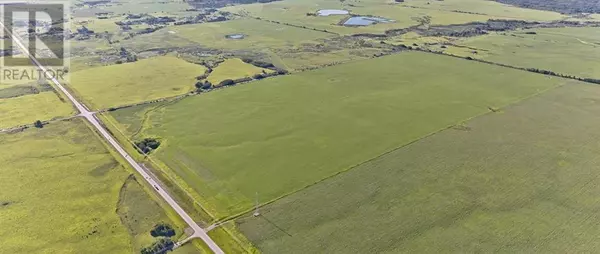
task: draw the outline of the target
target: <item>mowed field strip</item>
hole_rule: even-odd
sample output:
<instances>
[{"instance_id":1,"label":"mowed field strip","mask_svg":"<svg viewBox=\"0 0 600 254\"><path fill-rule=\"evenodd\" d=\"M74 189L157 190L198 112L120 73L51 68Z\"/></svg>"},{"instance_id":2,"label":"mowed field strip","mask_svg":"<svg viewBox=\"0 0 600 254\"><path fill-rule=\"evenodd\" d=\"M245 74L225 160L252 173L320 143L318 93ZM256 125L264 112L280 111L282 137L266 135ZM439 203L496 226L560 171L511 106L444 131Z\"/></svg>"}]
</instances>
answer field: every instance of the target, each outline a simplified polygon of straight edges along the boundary
<instances>
[{"instance_id":1,"label":"mowed field strip","mask_svg":"<svg viewBox=\"0 0 600 254\"><path fill-rule=\"evenodd\" d=\"M219 217L238 213L252 207L257 192L261 203L298 190L315 182L443 129L482 114L568 82L561 79L449 57L417 52L404 52L400 54L269 79L188 98L171 105L145 113L136 113L130 110L123 114L118 111L109 113L122 123L132 122L132 115L147 117L143 124L133 124L144 128L136 138L153 137L161 139L162 145L152 156L161 161L178 175L206 201L208 209Z\"/></svg>"},{"instance_id":2,"label":"mowed field strip","mask_svg":"<svg viewBox=\"0 0 600 254\"><path fill-rule=\"evenodd\" d=\"M72 72L70 86L84 101L91 109L102 109L130 104L184 94L194 89L195 78L203 74L207 70L204 66L191 63L173 56L163 56L136 61L138 62L111 65Z\"/></svg>"},{"instance_id":3,"label":"mowed field strip","mask_svg":"<svg viewBox=\"0 0 600 254\"><path fill-rule=\"evenodd\" d=\"M600 91L596 85L577 83L560 87L503 109L503 111L478 117L458 127L441 132L369 162L262 208L260 217L248 216L237 221L239 228L265 253L477 253L481 252L522 253L580 253L595 252L599 247L600 219L597 212L600 206L600 134L596 130L600 120Z\"/></svg>"}]
</instances>

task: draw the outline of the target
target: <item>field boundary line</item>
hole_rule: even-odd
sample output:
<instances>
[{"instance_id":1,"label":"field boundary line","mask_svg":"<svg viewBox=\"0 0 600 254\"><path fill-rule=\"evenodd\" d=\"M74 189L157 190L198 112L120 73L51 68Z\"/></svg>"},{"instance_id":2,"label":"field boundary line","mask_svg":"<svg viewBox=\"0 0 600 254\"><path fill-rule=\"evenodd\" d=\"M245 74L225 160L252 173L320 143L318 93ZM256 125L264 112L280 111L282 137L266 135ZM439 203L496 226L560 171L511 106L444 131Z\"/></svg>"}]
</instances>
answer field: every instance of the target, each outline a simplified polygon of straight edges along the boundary
<instances>
[{"instance_id":1,"label":"field boundary line","mask_svg":"<svg viewBox=\"0 0 600 254\"><path fill-rule=\"evenodd\" d=\"M488 109L487 111L467 118L456 123L442 128L436 131L434 131L421 137L399 146L374 157L354 165L323 178L298 189L285 194L238 213L217 221L211 229L216 228L221 225L255 211L257 207L260 208L302 191L313 186L350 171L362 165L376 160L380 158L430 137L442 132L453 128L458 125L486 115L497 113ZM567 85L566 83L555 86L552 86L524 97L508 103L498 108L498 110L507 108L547 92L561 87Z\"/></svg>"}]
</instances>

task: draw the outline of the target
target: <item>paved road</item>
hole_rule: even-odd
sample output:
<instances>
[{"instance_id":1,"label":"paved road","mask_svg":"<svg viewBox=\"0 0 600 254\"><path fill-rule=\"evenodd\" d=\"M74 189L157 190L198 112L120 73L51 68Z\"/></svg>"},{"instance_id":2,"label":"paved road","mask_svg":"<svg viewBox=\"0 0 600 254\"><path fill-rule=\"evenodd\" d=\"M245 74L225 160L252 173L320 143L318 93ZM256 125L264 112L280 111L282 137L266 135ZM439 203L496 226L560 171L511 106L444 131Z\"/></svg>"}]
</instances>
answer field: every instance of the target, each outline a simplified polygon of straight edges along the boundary
<instances>
[{"instance_id":1,"label":"paved road","mask_svg":"<svg viewBox=\"0 0 600 254\"><path fill-rule=\"evenodd\" d=\"M90 112L85 106L79 102L62 85L56 78L52 78L51 80L68 98L74 105L80 113L79 115L87 119L108 143L142 176L158 193L181 217L194 231L194 234L189 238L201 238L214 253L220 254L224 253L220 248L206 233L202 228L198 226L195 222L160 185L157 180L153 179L113 138L103 126L94 114L94 112ZM21 39L14 35L6 27L0 20L0 25L7 35L14 39L13 41L19 46L24 53L28 55L31 60L45 73L47 73L47 69L32 55L28 51L26 47L22 44Z\"/></svg>"}]
</instances>

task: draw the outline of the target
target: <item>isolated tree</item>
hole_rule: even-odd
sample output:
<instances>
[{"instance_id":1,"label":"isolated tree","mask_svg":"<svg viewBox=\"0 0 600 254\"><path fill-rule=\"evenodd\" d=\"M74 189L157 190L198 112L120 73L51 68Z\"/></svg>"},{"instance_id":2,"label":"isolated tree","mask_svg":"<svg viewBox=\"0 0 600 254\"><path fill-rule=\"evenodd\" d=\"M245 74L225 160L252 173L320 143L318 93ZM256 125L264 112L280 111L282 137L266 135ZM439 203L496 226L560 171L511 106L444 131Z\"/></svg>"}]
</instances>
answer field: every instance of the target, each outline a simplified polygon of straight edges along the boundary
<instances>
[{"instance_id":1,"label":"isolated tree","mask_svg":"<svg viewBox=\"0 0 600 254\"><path fill-rule=\"evenodd\" d=\"M40 120L38 120L34 122L34 126L37 128L43 128L44 125L43 124Z\"/></svg>"}]
</instances>

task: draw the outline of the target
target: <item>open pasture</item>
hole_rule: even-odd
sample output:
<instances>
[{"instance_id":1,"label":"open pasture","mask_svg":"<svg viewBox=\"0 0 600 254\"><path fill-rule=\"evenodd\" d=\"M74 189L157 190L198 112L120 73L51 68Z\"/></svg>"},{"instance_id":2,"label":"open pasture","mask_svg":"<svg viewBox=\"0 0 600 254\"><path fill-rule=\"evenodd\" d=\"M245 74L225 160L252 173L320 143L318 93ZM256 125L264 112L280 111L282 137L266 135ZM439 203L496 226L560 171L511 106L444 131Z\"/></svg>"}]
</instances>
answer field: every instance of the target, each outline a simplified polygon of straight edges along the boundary
<instances>
[{"instance_id":1,"label":"open pasture","mask_svg":"<svg viewBox=\"0 0 600 254\"><path fill-rule=\"evenodd\" d=\"M152 154L172 170L207 201L207 206L218 216L231 215L251 207L258 192L260 202L268 201L308 185L427 135L495 108L503 106L564 83L564 79L553 79L540 75L448 57L416 52L406 52L401 54L268 79L184 99L174 104L138 115L143 124L131 124L131 117L110 113L118 120L123 119L130 126L144 126L138 137L157 137L162 139L161 147Z\"/></svg>"},{"instance_id":2,"label":"open pasture","mask_svg":"<svg viewBox=\"0 0 600 254\"><path fill-rule=\"evenodd\" d=\"M492 34L478 37L467 38L459 40L455 44L464 47L460 50L450 49L447 53L471 57L518 67L542 69L584 78L600 78L600 32L600 28L594 27L582 27L580 28L545 28ZM533 32L536 34L529 34L525 32Z\"/></svg>"},{"instance_id":3,"label":"open pasture","mask_svg":"<svg viewBox=\"0 0 600 254\"><path fill-rule=\"evenodd\" d=\"M257 218L250 215L238 220L238 228L265 253L490 253L534 253L595 252L600 246L597 240L600 229L597 211L600 207L600 134L595 130L600 121L600 91L597 86L574 82L492 113L473 119L363 164L346 172L261 208L261 216Z\"/></svg>"},{"instance_id":4,"label":"open pasture","mask_svg":"<svg viewBox=\"0 0 600 254\"><path fill-rule=\"evenodd\" d=\"M205 74L206 67L188 62L173 56L162 56L140 60L136 62L85 69L71 73L71 81L69 85L92 109L100 109L135 103L184 94L194 89L195 77Z\"/></svg>"}]
</instances>

